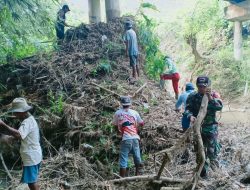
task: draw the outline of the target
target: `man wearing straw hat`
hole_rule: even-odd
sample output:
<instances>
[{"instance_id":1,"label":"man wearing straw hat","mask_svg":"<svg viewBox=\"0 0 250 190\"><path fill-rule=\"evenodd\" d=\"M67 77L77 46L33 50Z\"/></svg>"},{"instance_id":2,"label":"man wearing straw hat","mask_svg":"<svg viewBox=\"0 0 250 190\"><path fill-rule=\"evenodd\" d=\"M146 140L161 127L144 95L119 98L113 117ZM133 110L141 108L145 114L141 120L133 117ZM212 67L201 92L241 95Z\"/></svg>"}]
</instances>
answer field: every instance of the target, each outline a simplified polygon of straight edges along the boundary
<instances>
[{"instance_id":1,"label":"man wearing straw hat","mask_svg":"<svg viewBox=\"0 0 250 190\"><path fill-rule=\"evenodd\" d=\"M12 107L9 111L15 116L15 118L20 120L21 124L18 130L14 128L7 125L0 118L0 127L4 128L14 137L21 140L20 154L22 159L23 165L23 172L21 182L28 184L30 190L40 190L38 183L37 184L40 165L42 158L42 152L40 144L40 137L38 125L34 118L29 112L33 107L29 106L24 98L15 98L12 103Z\"/></svg>"}]
</instances>

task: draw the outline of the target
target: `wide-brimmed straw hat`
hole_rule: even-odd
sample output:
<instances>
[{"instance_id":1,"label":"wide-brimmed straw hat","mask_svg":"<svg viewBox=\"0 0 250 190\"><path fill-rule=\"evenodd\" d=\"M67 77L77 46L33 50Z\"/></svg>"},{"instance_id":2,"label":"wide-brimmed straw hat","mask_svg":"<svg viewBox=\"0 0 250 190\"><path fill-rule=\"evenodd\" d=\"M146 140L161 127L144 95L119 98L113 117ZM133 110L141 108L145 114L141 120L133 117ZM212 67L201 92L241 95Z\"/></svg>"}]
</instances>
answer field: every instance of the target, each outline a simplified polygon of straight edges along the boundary
<instances>
[{"instance_id":1,"label":"wide-brimmed straw hat","mask_svg":"<svg viewBox=\"0 0 250 190\"><path fill-rule=\"evenodd\" d=\"M32 109L32 106L29 106L24 98L15 98L12 102L12 106L10 110L7 112L13 112L11 113L16 112L26 112Z\"/></svg>"}]
</instances>

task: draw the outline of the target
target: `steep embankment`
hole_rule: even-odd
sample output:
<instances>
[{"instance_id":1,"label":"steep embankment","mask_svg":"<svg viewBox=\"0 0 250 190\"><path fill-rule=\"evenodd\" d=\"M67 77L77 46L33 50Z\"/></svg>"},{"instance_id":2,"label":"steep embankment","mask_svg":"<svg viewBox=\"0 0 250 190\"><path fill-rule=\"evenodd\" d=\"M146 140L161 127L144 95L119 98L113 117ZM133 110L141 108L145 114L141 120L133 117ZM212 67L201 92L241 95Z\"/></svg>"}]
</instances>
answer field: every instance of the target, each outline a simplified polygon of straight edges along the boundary
<instances>
[{"instance_id":1,"label":"steep embankment","mask_svg":"<svg viewBox=\"0 0 250 190\"><path fill-rule=\"evenodd\" d=\"M14 97L23 96L35 107L34 114L39 122L43 133L45 159L41 170L40 183L42 189L102 189L106 188L133 189L159 189L163 186L178 187L182 188L186 180L192 177L196 166L195 155L191 142L182 142L181 148L174 148L184 135L180 129L180 120L181 114L177 114L174 110L175 99L167 96L166 91L160 91L157 84L149 79L142 73L139 80L133 85L129 84L130 70L128 60L124 56L124 48L121 37L123 30L122 19L118 19L107 24L101 23L97 25L82 25L75 29L68 31L65 43L60 51L34 56L9 65L1 66L1 83L5 86L1 90L2 115L4 116L9 104ZM110 179L118 178L118 164L120 139L111 123L114 112L119 106L119 98L122 94L132 96L134 109L139 111L145 122L145 127L140 131L142 152L144 163L143 175L154 175L158 173L164 154L154 154L167 148L173 148L171 162L164 169L161 175L169 180L154 182L148 179L135 182L134 181L122 183L106 182ZM248 137L243 138L241 142L232 143L232 138L230 134L243 132L229 124L229 126L221 128L221 136L223 148L221 157L223 170L214 172L210 171L211 180L202 180L199 188L208 189L235 189L244 186L239 183L240 178L238 174L242 174L248 158L245 150L239 153L238 143L242 145L247 142ZM21 175L20 171L10 171L14 178L10 186L17 187ZM183 160L182 153L184 148L189 147L189 158L186 164ZM10 155L9 147L4 153L5 160L18 157L18 153ZM131 159L128 163L131 167L130 176L133 176L133 163ZM7 122L14 123L10 117L4 117ZM102 41L102 35L107 35L107 40ZM8 165L10 169L14 163L10 161ZM142 69L145 61L140 59ZM242 129L247 130L247 125ZM232 169L239 167L237 171Z\"/></svg>"},{"instance_id":2,"label":"steep embankment","mask_svg":"<svg viewBox=\"0 0 250 190\"><path fill-rule=\"evenodd\" d=\"M47 54L36 55L19 61L10 65L1 66L1 82L5 88L1 89L2 114L7 123L13 123L12 119L4 114L14 97L23 96L34 106L34 114L38 120L43 133L45 160L41 172L41 189L58 189L62 186L78 189L102 187L101 182L116 177L118 170L119 143L121 139L117 134L111 123L114 112L119 106L119 95L132 95L133 103L133 108L139 111L146 123L140 134L142 138L142 151L145 162L145 173L152 174L152 157L150 153L172 146L173 140L178 138L179 125L178 118L174 111L174 100L166 96L165 92L161 92L155 82L150 80L142 73L139 81L132 85L129 84L130 70L128 60L124 56L124 45L121 38L123 31L122 19L117 19L107 24L102 23L95 25L82 25L74 30L69 30L66 35L66 39L60 51ZM10 159L14 160L19 157L17 151L13 156L7 148L3 155L11 168L13 164ZM10 185L15 187L22 173L14 174L16 180ZM101 41L104 34L108 40ZM144 63L140 60L142 69Z\"/></svg>"}]
</instances>

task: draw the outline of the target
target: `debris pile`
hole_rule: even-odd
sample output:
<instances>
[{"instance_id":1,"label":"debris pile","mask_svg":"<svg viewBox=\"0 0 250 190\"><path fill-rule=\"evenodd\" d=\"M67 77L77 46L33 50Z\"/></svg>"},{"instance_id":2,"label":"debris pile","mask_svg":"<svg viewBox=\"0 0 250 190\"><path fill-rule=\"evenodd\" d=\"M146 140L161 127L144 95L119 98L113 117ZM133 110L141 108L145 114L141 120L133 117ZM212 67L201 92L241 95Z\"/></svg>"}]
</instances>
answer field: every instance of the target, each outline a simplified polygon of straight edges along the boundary
<instances>
[{"instance_id":1,"label":"debris pile","mask_svg":"<svg viewBox=\"0 0 250 190\"><path fill-rule=\"evenodd\" d=\"M150 80L142 73L139 80L132 85L128 81L130 75L129 62L124 56L124 45L122 40L123 26L123 18L114 20L108 24L102 23L91 25L83 25L67 31L64 43L60 51L33 56L12 64L0 66L1 75L0 82L1 97L0 102L2 106L1 115L5 117L5 113L14 97L23 96L34 106L34 114L37 118L43 133L45 159L41 171L41 189L108 189L112 188L125 189L152 189L153 179L152 175L156 176L161 165L164 154L156 154L165 149L174 147L177 141L186 136L181 132L180 122L181 114L174 111L175 99L167 95L165 91L161 91L156 83ZM118 178L119 169L118 162L120 137L112 125L112 116L119 107L119 98L122 94L131 96L133 101L132 105L140 114L145 122L145 126L140 132L142 153L144 161L144 169L143 174L148 176L143 178L143 183L133 183L107 182L111 179ZM166 180L153 188L158 189L163 186L168 186L177 189L193 176L193 171L196 166L195 155L191 141L184 143L183 147L188 147L187 151L189 155L187 160L183 159L183 150L176 150L171 163L163 169L162 176ZM233 158L224 165L233 169L237 164L241 166L238 171L227 170L231 183L235 177L235 173L241 173L247 162L246 152L239 153L235 152L232 144L232 149L223 149L222 160L226 161L228 157ZM202 181L201 188L209 190L206 186L216 189L224 180L221 176L226 175L222 174L212 179L216 185ZM221 139L225 147L230 147L231 139ZM15 180L11 187L18 186L18 180ZM142 69L144 60L140 59L141 67ZM135 172L131 168L130 176ZM4 118L11 122L11 118ZM17 174L16 179L21 178Z\"/></svg>"}]
</instances>

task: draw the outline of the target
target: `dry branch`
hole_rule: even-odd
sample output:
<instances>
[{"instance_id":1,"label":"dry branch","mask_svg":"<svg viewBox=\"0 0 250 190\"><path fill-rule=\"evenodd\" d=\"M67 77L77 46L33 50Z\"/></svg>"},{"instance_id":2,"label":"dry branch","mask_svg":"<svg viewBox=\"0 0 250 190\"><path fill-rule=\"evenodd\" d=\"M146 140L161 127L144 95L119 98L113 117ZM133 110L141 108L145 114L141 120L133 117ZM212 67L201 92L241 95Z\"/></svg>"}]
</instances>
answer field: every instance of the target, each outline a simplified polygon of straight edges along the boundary
<instances>
[{"instance_id":1,"label":"dry branch","mask_svg":"<svg viewBox=\"0 0 250 190\"><path fill-rule=\"evenodd\" d=\"M176 187L163 187L159 190L182 190L184 188Z\"/></svg>"},{"instance_id":2,"label":"dry branch","mask_svg":"<svg viewBox=\"0 0 250 190\"><path fill-rule=\"evenodd\" d=\"M199 113L196 120L194 124L194 138L196 141L198 150L197 151L197 171L193 179L193 185L192 189L195 189L203 167L204 167L205 161L205 155L203 143L201 135L201 124L205 117L207 112L208 98L206 95L204 95L202 100L200 108Z\"/></svg>"},{"instance_id":3,"label":"dry branch","mask_svg":"<svg viewBox=\"0 0 250 190\"><path fill-rule=\"evenodd\" d=\"M118 94L117 93L112 91L108 89L93 82L91 82L91 84L96 86L106 91L107 92L112 94L119 98L120 97L122 96Z\"/></svg>"},{"instance_id":4,"label":"dry branch","mask_svg":"<svg viewBox=\"0 0 250 190\"><path fill-rule=\"evenodd\" d=\"M165 153L169 153L170 154L176 152L174 151L181 149L179 148L184 149L185 147L183 145L189 137L192 130L192 127L191 127L189 128L188 128L184 134L184 136L178 140L174 146L170 148L166 149L163 150L156 153L155 152L155 156Z\"/></svg>"},{"instance_id":5,"label":"dry branch","mask_svg":"<svg viewBox=\"0 0 250 190\"><path fill-rule=\"evenodd\" d=\"M156 179L160 179L160 177L166 164L171 161L171 157L174 153L174 151L185 148L186 147L182 144L185 143L189 136L192 128L194 129L194 138L197 144L198 149L197 154L198 161L197 166L197 171L192 180L193 186L192 190L196 187L200 174L205 163L205 155L203 143L201 135L201 124L205 117L207 112L208 98L206 95L204 95L202 101L200 108L199 113L193 127L191 127L186 131L185 136L178 141L174 146L169 149L164 150L157 153L154 155L158 155L164 153L165 153L162 164L157 175Z\"/></svg>"},{"instance_id":6,"label":"dry branch","mask_svg":"<svg viewBox=\"0 0 250 190\"><path fill-rule=\"evenodd\" d=\"M148 175L144 176L139 176L129 177L118 179L116 179L108 181L106 182L115 183L119 183L135 181L152 181L156 180L156 176L152 175ZM184 179L172 178L162 177L158 180L162 182L175 183L185 183L188 181Z\"/></svg>"},{"instance_id":7,"label":"dry branch","mask_svg":"<svg viewBox=\"0 0 250 190\"><path fill-rule=\"evenodd\" d=\"M2 153L0 153L0 158L3 166L5 170L5 171L10 179L13 180L13 178L8 169L5 163Z\"/></svg>"},{"instance_id":8,"label":"dry branch","mask_svg":"<svg viewBox=\"0 0 250 190\"><path fill-rule=\"evenodd\" d=\"M143 89L144 88L147 86L147 82L145 83L133 94L132 98L134 98L137 94L138 96L138 92L139 94Z\"/></svg>"}]
</instances>

